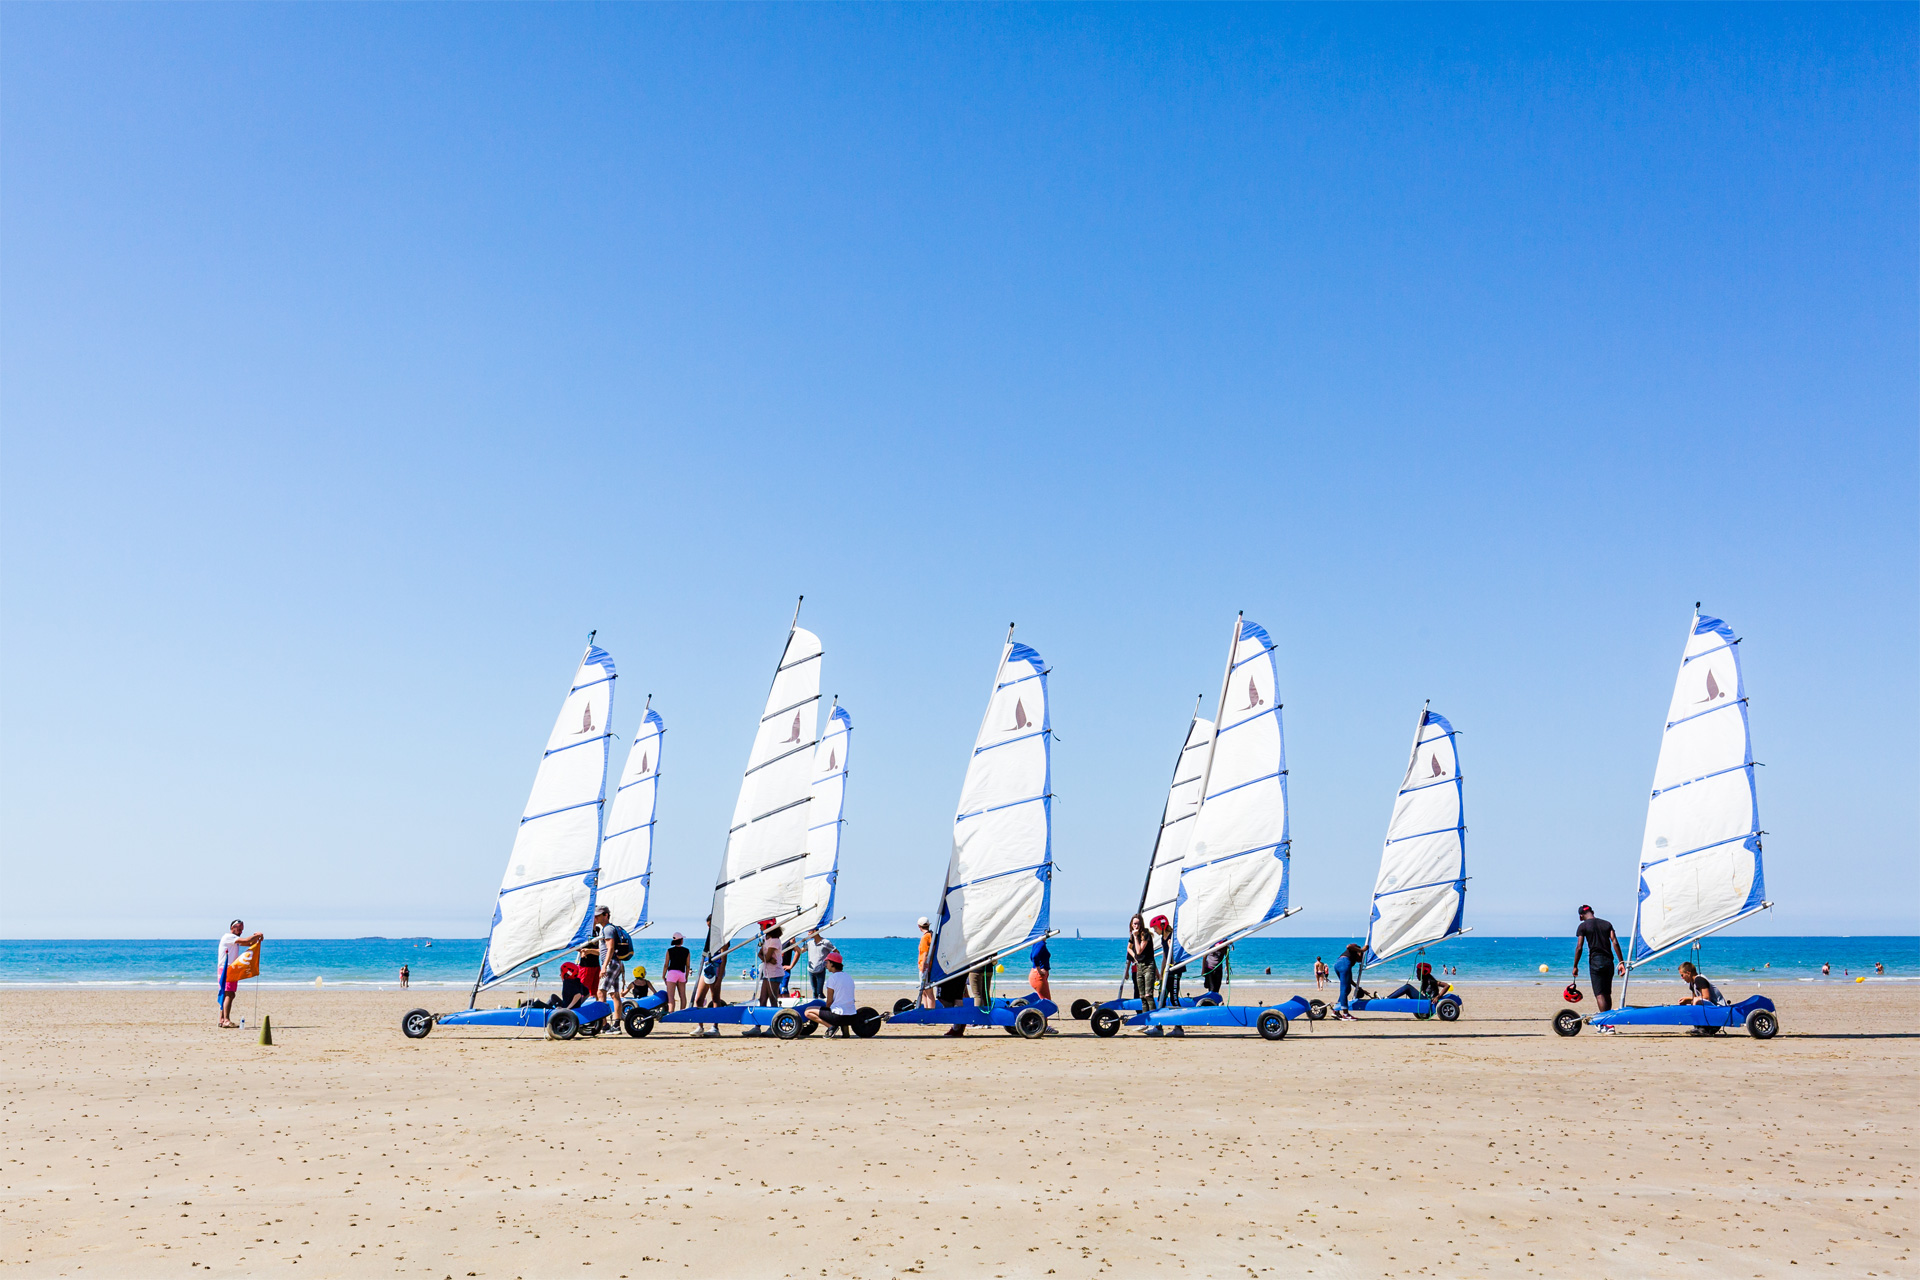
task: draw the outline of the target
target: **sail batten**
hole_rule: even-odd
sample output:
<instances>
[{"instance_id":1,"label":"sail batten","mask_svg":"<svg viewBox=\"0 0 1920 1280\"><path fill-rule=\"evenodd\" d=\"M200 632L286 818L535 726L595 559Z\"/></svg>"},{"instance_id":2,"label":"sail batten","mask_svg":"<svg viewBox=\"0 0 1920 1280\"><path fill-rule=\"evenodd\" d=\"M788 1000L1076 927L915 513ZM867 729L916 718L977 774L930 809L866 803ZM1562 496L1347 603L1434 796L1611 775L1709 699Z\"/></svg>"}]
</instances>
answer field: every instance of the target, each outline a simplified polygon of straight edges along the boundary
<instances>
[{"instance_id":1,"label":"sail batten","mask_svg":"<svg viewBox=\"0 0 1920 1280\"><path fill-rule=\"evenodd\" d=\"M1284 733L1274 646L1264 628L1244 617L1237 619L1225 669L1194 821L1182 856L1169 965L1179 967L1265 927L1287 913L1290 883L1290 837Z\"/></svg>"},{"instance_id":2,"label":"sail batten","mask_svg":"<svg viewBox=\"0 0 1920 1280\"><path fill-rule=\"evenodd\" d=\"M1464 845L1464 783L1457 750L1457 732L1446 718L1423 708L1383 845L1368 928L1364 964L1374 964L1463 932L1466 883Z\"/></svg>"},{"instance_id":3,"label":"sail batten","mask_svg":"<svg viewBox=\"0 0 1920 1280\"><path fill-rule=\"evenodd\" d=\"M797 617L776 667L744 772L714 890L712 914L705 946L707 955L723 951L732 939L765 918L789 923L802 912L804 875L814 777L814 752L819 743L818 712L822 649L818 637L797 625Z\"/></svg>"},{"instance_id":4,"label":"sail batten","mask_svg":"<svg viewBox=\"0 0 1920 1280\"><path fill-rule=\"evenodd\" d=\"M936 921L930 969L934 982L962 974L1047 934L1052 868L1050 751L1052 735L1045 663L1037 651L1008 637L970 758L955 815L953 841Z\"/></svg>"},{"instance_id":5,"label":"sail batten","mask_svg":"<svg viewBox=\"0 0 1920 1280\"><path fill-rule=\"evenodd\" d=\"M1723 620L1694 613L1672 698L1666 715L1641 851L1638 903L1628 964L1635 967L1750 915L1766 905L1749 710L1737 638Z\"/></svg>"},{"instance_id":6,"label":"sail batten","mask_svg":"<svg viewBox=\"0 0 1920 1280\"><path fill-rule=\"evenodd\" d=\"M476 990L512 975L519 967L584 942L590 933L596 890L609 752L613 686L617 673L611 657L598 646L588 645L546 744L503 876Z\"/></svg>"}]
</instances>

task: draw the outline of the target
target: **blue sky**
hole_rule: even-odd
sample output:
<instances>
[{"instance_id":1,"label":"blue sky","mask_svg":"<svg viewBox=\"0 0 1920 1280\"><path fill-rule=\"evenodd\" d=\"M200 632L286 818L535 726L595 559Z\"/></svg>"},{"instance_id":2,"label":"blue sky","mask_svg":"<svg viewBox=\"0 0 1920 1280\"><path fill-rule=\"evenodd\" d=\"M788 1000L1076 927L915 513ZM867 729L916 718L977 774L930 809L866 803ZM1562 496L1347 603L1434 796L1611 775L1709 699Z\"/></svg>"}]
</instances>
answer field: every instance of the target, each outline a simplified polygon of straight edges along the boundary
<instances>
[{"instance_id":1,"label":"blue sky","mask_svg":"<svg viewBox=\"0 0 1920 1280\"><path fill-rule=\"evenodd\" d=\"M280 934L482 933L542 740L589 628L621 664L615 727L629 733L649 691L668 725L656 889L663 920L700 919L759 703L797 593L857 729L841 896L857 932L901 932L936 899L964 756L1008 620L1055 668L1057 922L1115 930L1133 901L1194 694L1216 687L1228 620L1243 608L1280 644L1292 774L1298 933L1358 932L1414 716L1428 697L1464 732L1472 921L1481 933L1566 931L1581 900L1626 920L1660 723L1694 600L1744 635L1774 913L1753 928L1787 933L1914 932L1920 880L1909 742L1917 708L1916 11L1839 7L8 7L0 56L0 591L0 935L211 936L235 913Z\"/></svg>"}]
</instances>

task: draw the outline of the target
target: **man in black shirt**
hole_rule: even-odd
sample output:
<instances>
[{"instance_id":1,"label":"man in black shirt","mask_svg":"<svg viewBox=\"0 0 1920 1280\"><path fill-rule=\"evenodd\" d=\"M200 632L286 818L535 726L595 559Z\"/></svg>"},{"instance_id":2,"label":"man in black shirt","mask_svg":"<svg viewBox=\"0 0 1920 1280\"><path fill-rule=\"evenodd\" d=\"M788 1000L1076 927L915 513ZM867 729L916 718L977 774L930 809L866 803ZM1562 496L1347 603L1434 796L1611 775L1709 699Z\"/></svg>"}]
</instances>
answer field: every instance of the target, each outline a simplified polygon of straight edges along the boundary
<instances>
[{"instance_id":1,"label":"man in black shirt","mask_svg":"<svg viewBox=\"0 0 1920 1280\"><path fill-rule=\"evenodd\" d=\"M1583 905L1579 909L1580 923L1576 931L1577 941L1573 972L1576 982L1582 949L1587 950L1590 982L1598 1011L1610 1010L1612 982L1616 972L1616 955L1623 973L1625 958L1613 926L1595 915L1591 906Z\"/></svg>"}]
</instances>

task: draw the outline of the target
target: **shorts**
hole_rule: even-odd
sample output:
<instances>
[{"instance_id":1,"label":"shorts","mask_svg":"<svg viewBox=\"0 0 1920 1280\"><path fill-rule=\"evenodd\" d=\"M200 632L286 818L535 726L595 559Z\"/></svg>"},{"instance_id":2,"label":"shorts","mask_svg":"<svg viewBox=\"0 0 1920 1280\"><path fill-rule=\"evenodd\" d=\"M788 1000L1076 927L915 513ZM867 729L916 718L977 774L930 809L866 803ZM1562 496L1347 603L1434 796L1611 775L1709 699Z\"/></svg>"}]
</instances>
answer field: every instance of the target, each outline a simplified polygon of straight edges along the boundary
<instances>
[{"instance_id":1,"label":"shorts","mask_svg":"<svg viewBox=\"0 0 1920 1280\"><path fill-rule=\"evenodd\" d=\"M784 989L786 975L784 971L769 971L763 970L763 978L777 990Z\"/></svg>"},{"instance_id":2,"label":"shorts","mask_svg":"<svg viewBox=\"0 0 1920 1280\"><path fill-rule=\"evenodd\" d=\"M238 986L238 980L228 981L224 983L224 994L231 995L237 994Z\"/></svg>"},{"instance_id":3,"label":"shorts","mask_svg":"<svg viewBox=\"0 0 1920 1280\"><path fill-rule=\"evenodd\" d=\"M1615 966L1611 961L1603 966L1590 966L1589 973L1591 991L1596 996L1611 997Z\"/></svg>"},{"instance_id":4,"label":"shorts","mask_svg":"<svg viewBox=\"0 0 1920 1280\"><path fill-rule=\"evenodd\" d=\"M687 972L680 970L667 970L664 975L664 981L669 984L679 983L684 984L687 979Z\"/></svg>"},{"instance_id":5,"label":"shorts","mask_svg":"<svg viewBox=\"0 0 1920 1280\"><path fill-rule=\"evenodd\" d=\"M850 1026L858 1021L859 1014L855 1013L839 1013L827 1008L819 1009L820 1018L829 1026L834 1027Z\"/></svg>"},{"instance_id":6,"label":"shorts","mask_svg":"<svg viewBox=\"0 0 1920 1280\"><path fill-rule=\"evenodd\" d=\"M600 970L602 990L618 991L625 985L626 979L624 961L609 961Z\"/></svg>"}]
</instances>

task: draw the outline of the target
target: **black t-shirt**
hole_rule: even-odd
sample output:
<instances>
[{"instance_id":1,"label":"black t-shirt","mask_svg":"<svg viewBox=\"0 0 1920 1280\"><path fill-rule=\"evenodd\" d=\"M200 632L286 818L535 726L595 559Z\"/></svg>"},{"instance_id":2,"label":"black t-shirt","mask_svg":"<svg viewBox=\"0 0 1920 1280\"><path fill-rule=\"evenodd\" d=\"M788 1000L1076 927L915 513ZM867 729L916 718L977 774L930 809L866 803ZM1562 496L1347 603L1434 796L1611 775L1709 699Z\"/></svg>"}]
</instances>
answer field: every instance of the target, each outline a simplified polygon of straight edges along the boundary
<instances>
[{"instance_id":1,"label":"black t-shirt","mask_svg":"<svg viewBox=\"0 0 1920 1280\"><path fill-rule=\"evenodd\" d=\"M1596 916L1582 922L1577 929L1575 936L1586 939L1589 967L1611 971L1616 965L1614 954L1614 928L1609 922Z\"/></svg>"},{"instance_id":2,"label":"black t-shirt","mask_svg":"<svg viewBox=\"0 0 1920 1280\"><path fill-rule=\"evenodd\" d=\"M673 945L666 950L664 969L670 971L686 972L690 967L690 952L688 948L682 945Z\"/></svg>"}]
</instances>

